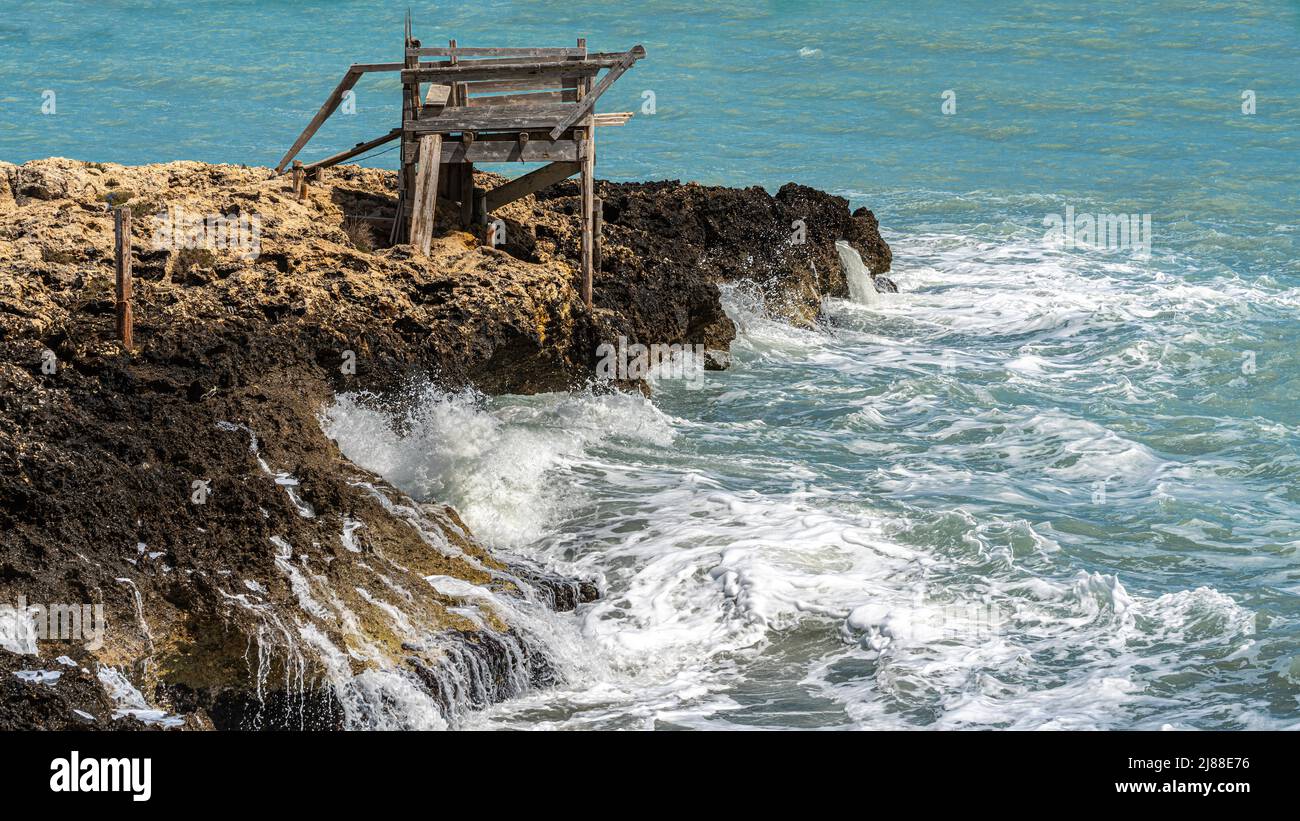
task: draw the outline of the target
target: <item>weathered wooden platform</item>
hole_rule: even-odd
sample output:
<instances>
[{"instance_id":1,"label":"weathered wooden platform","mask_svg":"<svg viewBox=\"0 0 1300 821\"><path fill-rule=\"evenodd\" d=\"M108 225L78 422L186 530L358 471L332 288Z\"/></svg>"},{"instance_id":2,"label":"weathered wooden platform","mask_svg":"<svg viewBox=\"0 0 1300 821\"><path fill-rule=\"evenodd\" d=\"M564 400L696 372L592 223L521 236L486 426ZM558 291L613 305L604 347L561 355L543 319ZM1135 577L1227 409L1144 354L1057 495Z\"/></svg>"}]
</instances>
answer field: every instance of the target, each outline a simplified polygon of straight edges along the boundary
<instances>
[{"instance_id":1,"label":"weathered wooden platform","mask_svg":"<svg viewBox=\"0 0 1300 821\"><path fill-rule=\"evenodd\" d=\"M600 205L594 196L595 128L624 125L632 113L596 114L594 105L613 83L647 53L640 45L623 52L590 53L583 38L573 47L542 48L462 47L453 40L445 47L425 47L413 37L408 17L403 62L353 64L276 167L281 174L364 75L377 72L400 72L403 90L401 127L309 165L293 164L300 174L337 164L395 140L401 140L398 205L390 239L394 242L409 241L420 253L429 253L435 212L440 199L457 207L461 223L469 230L484 230L494 209L579 173L582 202L582 294L590 308L592 273L598 254ZM474 163L543 163L547 164L489 192L473 187Z\"/></svg>"}]
</instances>

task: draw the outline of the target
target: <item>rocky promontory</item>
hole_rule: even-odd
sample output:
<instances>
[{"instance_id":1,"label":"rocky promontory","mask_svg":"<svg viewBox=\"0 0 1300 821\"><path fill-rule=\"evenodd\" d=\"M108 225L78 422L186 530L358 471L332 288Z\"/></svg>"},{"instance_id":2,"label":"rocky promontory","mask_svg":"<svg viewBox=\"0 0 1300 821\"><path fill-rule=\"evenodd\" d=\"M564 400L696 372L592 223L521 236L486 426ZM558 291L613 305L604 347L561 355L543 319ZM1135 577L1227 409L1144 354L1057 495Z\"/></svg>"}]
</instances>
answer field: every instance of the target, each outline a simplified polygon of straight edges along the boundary
<instances>
[{"instance_id":1,"label":"rocky promontory","mask_svg":"<svg viewBox=\"0 0 1300 821\"><path fill-rule=\"evenodd\" d=\"M537 393L591 385L599 345L616 340L705 346L710 367L723 368L736 330L721 306L719 284L751 281L771 311L801 325L816 322L823 297L849 294L834 242L847 239L874 275L889 271L890 254L871 212L807 187L729 189L671 182L596 185L604 204L602 259L590 312L577 293L577 185L571 181L499 209L504 236L495 248L455 226L443 207L430 256L387 242L396 197L393 172L344 166L324 171L301 200L269 169L181 162L136 167L52 159L0 167L0 727L308 728L442 726L469 710L557 679L544 647L515 617L518 608L572 609L600 594L594 581L562 577L484 546L447 505L415 501L347 460L321 429L319 413L337 391L398 391L413 375L489 393ZM134 350L115 341L113 212L121 204L133 210ZM48 616L74 606L90 620L102 612L103 635L60 636ZM232 225L255 228L255 247L228 242ZM502 178L479 174L479 185L498 185Z\"/></svg>"}]
</instances>

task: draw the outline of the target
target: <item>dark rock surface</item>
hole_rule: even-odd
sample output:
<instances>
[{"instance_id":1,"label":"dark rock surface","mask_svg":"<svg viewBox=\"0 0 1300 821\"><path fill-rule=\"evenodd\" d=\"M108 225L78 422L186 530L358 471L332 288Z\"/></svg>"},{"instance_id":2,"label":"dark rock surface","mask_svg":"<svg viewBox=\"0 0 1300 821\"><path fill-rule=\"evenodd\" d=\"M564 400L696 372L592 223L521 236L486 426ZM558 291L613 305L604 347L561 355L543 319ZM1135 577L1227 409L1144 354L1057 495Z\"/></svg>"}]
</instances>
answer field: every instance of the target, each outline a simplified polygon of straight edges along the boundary
<instances>
[{"instance_id":1,"label":"dark rock surface","mask_svg":"<svg viewBox=\"0 0 1300 821\"><path fill-rule=\"evenodd\" d=\"M492 555L448 507L416 503L346 460L320 427L317 415L336 390L393 391L415 374L492 393L561 390L590 382L596 347L621 335L646 343L705 344L722 363L735 330L720 304L718 284L754 280L773 310L797 322L813 322L822 296L848 294L833 242L848 238L875 274L888 270L890 254L869 211L850 214L845 200L791 184L776 194L665 182L598 186L605 205L604 269L595 277L595 313L586 311L576 289L576 186L570 182L502 208L509 242L494 250L443 221L429 259L375 240L392 208L393 174L349 167L331 169L301 203L264 169L184 163L137 167L45 160L19 167L0 163L0 608L17 600L100 604L109 624L105 645L78 662L121 669L155 707L183 716L192 728L343 727L352 719L338 682L377 669L409 672L449 714L557 680L543 649L497 612L466 618L466 601L432 590L425 576L448 577L568 611L597 596L596 585ZM0 655L0 728L68 727L73 707L96 715L95 726L130 726L131 718L112 721L94 676L68 675L50 688L13 677L36 657ZM243 213L260 219L260 255L167 247L153 243L164 207L198 215ZM114 339L112 216L105 203L125 200L135 211L135 351L125 351ZM396 600L421 636L411 636L374 600L376 592ZM58 656L68 643L41 641L41 656ZM805 242L789 242L794 221L805 222Z\"/></svg>"}]
</instances>

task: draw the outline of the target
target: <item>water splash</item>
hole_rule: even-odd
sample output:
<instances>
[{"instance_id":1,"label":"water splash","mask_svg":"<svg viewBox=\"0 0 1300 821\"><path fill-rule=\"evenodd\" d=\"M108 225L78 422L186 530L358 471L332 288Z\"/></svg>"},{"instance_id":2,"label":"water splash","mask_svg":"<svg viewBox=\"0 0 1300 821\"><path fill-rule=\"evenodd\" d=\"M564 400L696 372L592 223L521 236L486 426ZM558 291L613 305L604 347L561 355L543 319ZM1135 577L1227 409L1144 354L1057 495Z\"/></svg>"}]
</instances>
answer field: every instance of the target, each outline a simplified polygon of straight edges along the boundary
<instances>
[{"instance_id":1,"label":"water splash","mask_svg":"<svg viewBox=\"0 0 1300 821\"><path fill-rule=\"evenodd\" d=\"M834 243L845 274L852 302L868 306L877 306L880 302L880 297L876 290L874 281L866 267L858 251L846 241L840 239Z\"/></svg>"}]
</instances>

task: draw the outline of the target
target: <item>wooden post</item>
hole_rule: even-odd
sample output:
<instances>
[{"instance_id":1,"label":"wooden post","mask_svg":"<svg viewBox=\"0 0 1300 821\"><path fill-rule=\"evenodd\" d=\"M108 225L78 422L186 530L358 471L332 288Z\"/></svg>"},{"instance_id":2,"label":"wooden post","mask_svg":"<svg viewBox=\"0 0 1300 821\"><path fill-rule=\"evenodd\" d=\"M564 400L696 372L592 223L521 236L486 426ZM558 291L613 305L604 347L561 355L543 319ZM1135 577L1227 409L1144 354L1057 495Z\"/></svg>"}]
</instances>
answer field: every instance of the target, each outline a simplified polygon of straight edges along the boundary
<instances>
[{"instance_id":1,"label":"wooden post","mask_svg":"<svg viewBox=\"0 0 1300 821\"><path fill-rule=\"evenodd\" d=\"M399 244L403 239L404 229L409 223L402 217L413 210L411 202L414 195L416 154L419 144L403 130L400 138L399 165L397 177L398 195L390 237L390 244ZM402 127L417 115L420 103L418 82L403 82L402 95ZM413 37L409 16L404 34L404 49L418 48L420 42ZM408 69L418 67L419 55L405 55L403 65Z\"/></svg>"},{"instance_id":2,"label":"wooden post","mask_svg":"<svg viewBox=\"0 0 1300 821\"><path fill-rule=\"evenodd\" d=\"M306 199L307 189L307 177L304 166L301 161L295 160L293 166L293 180L296 198L300 201Z\"/></svg>"},{"instance_id":3,"label":"wooden post","mask_svg":"<svg viewBox=\"0 0 1300 821\"><path fill-rule=\"evenodd\" d=\"M582 222L581 247L582 296L587 308L591 311L593 304L593 264L594 244L593 229L594 207L594 169L595 163L594 126L580 126L577 132L583 136L581 147L581 214ZM579 99L583 99L591 92L591 78L585 78L580 85ZM585 41L579 40L579 45L585 45Z\"/></svg>"},{"instance_id":4,"label":"wooden post","mask_svg":"<svg viewBox=\"0 0 1300 821\"><path fill-rule=\"evenodd\" d=\"M116 335L128 352L133 346L132 278L131 215L131 209L127 206L120 206L115 211L115 258L116 280Z\"/></svg>"},{"instance_id":5,"label":"wooden post","mask_svg":"<svg viewBox=\"0 0 1300 821\"><path fill-rule=\"evenodd\" d=\"M473 179L473 164L469 162L463 162L460 170L461 178L460 192L461 200L461 209L460 218L463 227L468 231L473 225L474 186ZM473 143L473 134L465 134L462 139L469 143Z\"/></svg>"},{"instance_id":6,"label":"wooden post","mask_svg":"<svg viewBox=\"0 0 1300 821\"><path fill-rule=\"evenodd\" d=\"M593 220L593 270L601 270L602 250L603 212L603 199L599 197L594 197Z\"/></svg>"},{"instance_id":7,"label":"wooden post","mask_svg":"<svg viewBox=\"0 0 1300 821\"><path fill-rule=\"evenodd\" d=\"M414 193L410 232L411 244L418 253L427 256L430 251L433 232L437 197L442 138L440 133L422 136L419 145L418 170Z\"/></svg>"},{"instance_id":8,"label":"wooden post","mask_svg":"<svg viewBox=\"0 0 1300 821\"><path fill-rule=\"evenodd\" d=\"M488 210L486 204L486 189L475 187L473 190L473 217L475 225L480 228L485 227L488 223Z\"/></svg>"},{"instance_id":9,"label":"wooden post","mask_svg":"<svg viewBox=\"0 0 1300 821\"><path fill-rule=\"evenodd\" d=\"M453 84L449 96L448 105L455 106L463 106L467 103L463 98L465 91L465 86L459 83ZM454 52L457 46L457 40L449 39L449 48L454 51L448 57L448 63L453 66L458 64L458 58Z\"/></svg>"},{"instance_id":10,"label":"wooden post","mask_svg":"<svg viewBox=\"0 0 1300 821\"><path fill-rule=\"evenodd\" d=\"M445 163L440 170L440 184L442 189L441 193L444 198L452 202L459 202L461 198L460 193L461 177L459 164ZM451 83L449 87L445 108L450 107L460 106L461 84ZM448 63L455 66L458 62L458 58L453 54L448 57ZM457 41L453 39L448 41L449 47L455 50Z\"/></svg>"}]
</instances>

